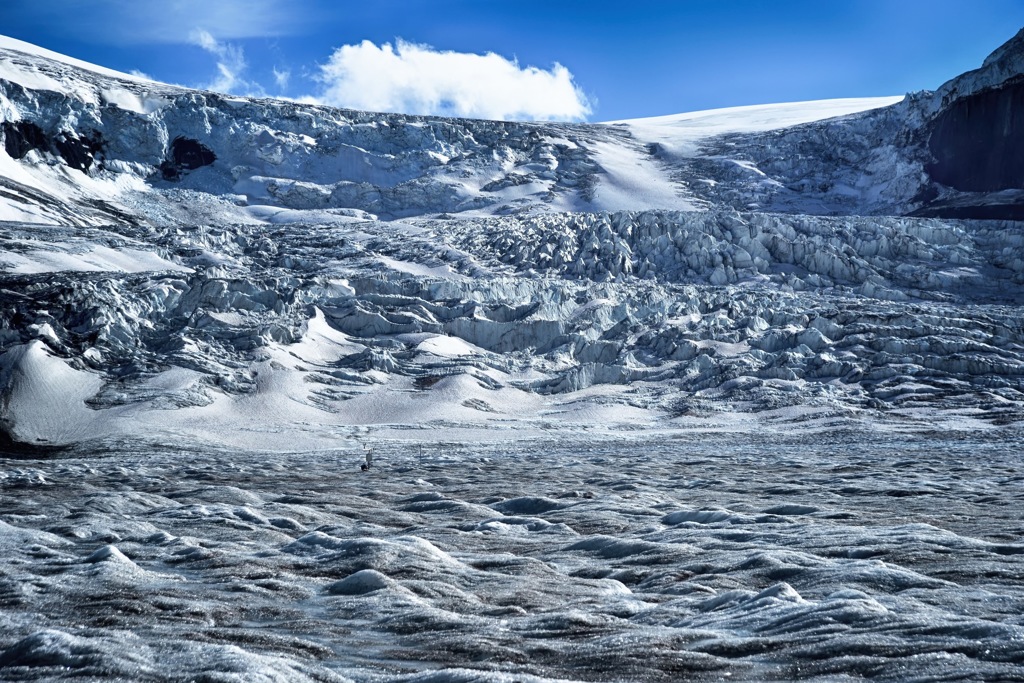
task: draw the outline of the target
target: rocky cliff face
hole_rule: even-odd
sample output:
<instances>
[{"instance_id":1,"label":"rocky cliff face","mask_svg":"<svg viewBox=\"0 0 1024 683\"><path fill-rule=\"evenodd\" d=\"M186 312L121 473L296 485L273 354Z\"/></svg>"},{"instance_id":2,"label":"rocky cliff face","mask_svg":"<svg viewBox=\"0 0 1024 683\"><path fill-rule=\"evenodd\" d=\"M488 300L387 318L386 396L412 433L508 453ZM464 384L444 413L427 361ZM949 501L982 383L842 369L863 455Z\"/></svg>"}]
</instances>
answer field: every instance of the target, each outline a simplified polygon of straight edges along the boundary
<instances>
[{"instance_id":1,"label":"rocky cliff face","mask_svg":"<svg viewBox=\"0 0 1024 683\"><path fill-rule=\"evenodd\" d=\"M951 81L940 88L931 101L932 118L925 124L931 161L926 167L931 179L950 195L947 212L956 215L973 214L986 217L1022 218L1021 199L1024 194L1024 76L1024 34L1019 33L985 61L983 67Z\"/></svg>"},{"instance_id":2,"label":"rocky cliff face","mask_svg":"<svg viewBox=\"0 0 1024 683\"><path fill-rule=\"evenodd\" d=\"M956 100L943 110L930 125L929 149L935 160L926 168L933 180L954 189L969 192L993 192L1012 189L1024 189L1024 140L1020 134L1024 127L1024 82L1010 83Z\"/></svg>"}]
</instances>

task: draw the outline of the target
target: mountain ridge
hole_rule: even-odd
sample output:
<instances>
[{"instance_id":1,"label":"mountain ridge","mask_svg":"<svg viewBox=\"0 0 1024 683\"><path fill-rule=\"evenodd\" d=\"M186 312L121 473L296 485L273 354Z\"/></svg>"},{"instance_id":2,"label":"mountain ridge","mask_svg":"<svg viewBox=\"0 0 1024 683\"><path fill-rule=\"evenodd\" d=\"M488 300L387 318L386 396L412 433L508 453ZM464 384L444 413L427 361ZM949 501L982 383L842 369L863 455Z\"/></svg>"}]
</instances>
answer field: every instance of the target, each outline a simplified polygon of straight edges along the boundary
<instances>
[{"instance_id":1,"label":"mountain ridge","mask_svg":"<svg viewBox=\"0 0 1024 683\"><path fill-rule=\"evenodd\" d=\"M1019 322L1024 266L1018 190L1001 188L1015 168L965 164L961 144L1005 105L1018 112L1013 77L982 90L1016 59L1015 42L980 69L957 79L970 94L952 98L953 88L896 99L778 105L603 124L518 123L380 114L222 95L118 78L0 46L0 212L10 220L0 225L0 425L9 444L54 447L111 439L146 437L243 446L256 439L270 449L318 448L369 429L392 435L450 433L488 439L505 430L537 435L547 430L672 433L682 430L796 429L865 424L881 429L974 428L1017 424L1024 413L1024 333Z\"/></svg>"},{"instance_id":2,"label":"mountain ridge","mask_svg":"<svg viewBox=\"0 0 1024 683\"><path fill-rule=\"evenodd\" d=\"M871 99L848 109L869 111L834 120L828 111L807 116L806 126L789 127L800 113L825 104L771 105L751 110L729 129L737 109L675 115L678 124L668 137L690 138L683 158L673 158L662 141L646 140L641 129L652 120L620 122L610 130L599 124L541 124L494 122L358 112L278 100L255 100L164 85L39 52L13 76L39 88L31 90L10 81L0 101L7 151L25 155L35 148L83 171L97 158L101 186L58 213L60 220L109 220L118 221L120 185L137 192L167 189L154 180L179 180L186 189L289 209L350 209L393 218L444 213L506 213L567 210L698 209L721 206L816 214L944 215L998 217L1000 205L1015 219L1014 204L977 195L956 170L964 159L936 156L935 147L958 149L953 140L929 147L929 140L945 133L938 113L1020 74L1020 35L1004 44L981 68L948 81L934 93L920 92L899 103ZM223 157L217 173L203 171L198 182L176 172L174 140L187 140ZM60 92L50 72L75 85L67 94L78 102L66 116L48 110L46 92ZM783 107L798 113L795 118L747 131L759 113ZM636 198L637 187L616 188L618 167L645 177L646 196ZM1016 168L1009 178L997 177L980 187L1004 190L1019 186ZM43 192L54 206L62 207L61 192L48 192L43 181L26 187ZM313 143L318 137L339 160L325 165ZM717 140L735 148L733 135L742 136L741 153L722 156ZM21 187L19 206L8 205L8 214L21 215L32 193ZM461 163L463 154L497 154L491 163ZM72 198L83 188L50 178ZM810 167L788 161L795 157L814 157ZM4 52L32 47L9 40ZM397 135L369 130L385 122ZM94 71L105 81L99 85L82 74ZM224 136L213 129L226 127L235 132ZM713 189L724 184L731 190L724 194ZM972 166L967 174L983 173Z\"/></svg>"}]
</instances>

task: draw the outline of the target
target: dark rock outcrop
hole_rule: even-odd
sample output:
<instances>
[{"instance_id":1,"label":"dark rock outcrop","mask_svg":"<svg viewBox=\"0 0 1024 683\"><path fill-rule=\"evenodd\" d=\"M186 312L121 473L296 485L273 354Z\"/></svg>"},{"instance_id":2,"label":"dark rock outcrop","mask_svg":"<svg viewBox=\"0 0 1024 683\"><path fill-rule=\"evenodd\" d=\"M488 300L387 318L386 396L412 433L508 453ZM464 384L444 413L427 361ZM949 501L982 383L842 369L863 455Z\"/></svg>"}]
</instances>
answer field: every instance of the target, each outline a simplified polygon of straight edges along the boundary
<instances>
[{"instance_id":1,"label":"dark rock outcrop","mask_svg":"<svg viewBox=\"0 0 1024 683\"><path fill-rule=\"evenodd\" d=\"M1024 78L1015 82L958 99L942 110L930 125L929 148L934 161L926 168L932 179L954 189L967 192L985 192L1024 188Z\"/></svg>"},{"instance_id":2,"label":"dark rock outcrop","mask_svg":"<svg viewBox=\"0 0 1024 683\"><path fill-rule=\"evenodd\" d=\"M160 169L162 176L167 180L174 180L179 179L183 171L192 170L213 164L217 158L212 149L194 139L178 136L172 141L169 151L169 157L161 164Z\"/></svg>"},{"instance_id":3,"label":"dark rock outcrop","mask_svg":"<svg viewBox=\"0 0 1024 683\"><path fill-rule=\"evenodd\" d=\"M15 159L22 159L31 151L36 149L49 150L49 142L43 130L36 124L30 121L5 121L0 124L0 130L3 134L5 149L8 155Z\"/></svg>"},{"instance_id":4,"label":"dark rock outcrop","mask_svg":"<svg viewBox=\"0 0 1024 683\"><path fill-rule=\"evenodd\" d=\"M30 152L35 150L56 155L63 159L68 166L87 173L97 156L103 152L104 142L99 132L93 131L81 137L69 132L61 132L51 138L40 126L31 121L5 121L0 126L4 139L5 150L13 159L22 159Z\"/></svg>"}]
</instances>

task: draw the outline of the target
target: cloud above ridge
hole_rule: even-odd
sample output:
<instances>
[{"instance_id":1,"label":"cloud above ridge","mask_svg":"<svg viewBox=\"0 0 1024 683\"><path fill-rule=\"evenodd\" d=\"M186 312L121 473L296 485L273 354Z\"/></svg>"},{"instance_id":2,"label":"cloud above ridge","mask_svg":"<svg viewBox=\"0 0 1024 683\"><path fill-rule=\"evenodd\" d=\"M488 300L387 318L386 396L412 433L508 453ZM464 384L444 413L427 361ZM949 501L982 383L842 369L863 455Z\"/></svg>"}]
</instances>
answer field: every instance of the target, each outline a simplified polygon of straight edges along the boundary
<instances>
[{"instance_id":1,"label":"cloud above ridge","mask_svg":"<svg viewBox=\"0 0 1024 683\"><path fill-rule=\"evenodd\" d=\"M236 45L218 41L211 33L204 29L196 28L190 34L189 39L192 44L201 48L216 58L217 75L213 81L202 86L205 89L223 93L236 94L262 94L262 89L259 85L246 80L243 76L248 67L242 48Z\"/></svg>"},{"instance_id":2,"label":"cloud above ridge","mask_svg":"<svg viewBox=\"0 0 1024 683\"><path fill-rule=\"evenodd\" d=\"M429 46L398 40L395 44L385 43L379 46L365 39L362 43L339 47L320 68L319 78L324 88L315 101L325 104L364 110L505 120L547 120L582 121L591 113L591 104L578 86L569 70L557 62L549 71L530 66L521 67L518 62L493 53L478 54L436 50Z\"/></svg>"}]
</instances>

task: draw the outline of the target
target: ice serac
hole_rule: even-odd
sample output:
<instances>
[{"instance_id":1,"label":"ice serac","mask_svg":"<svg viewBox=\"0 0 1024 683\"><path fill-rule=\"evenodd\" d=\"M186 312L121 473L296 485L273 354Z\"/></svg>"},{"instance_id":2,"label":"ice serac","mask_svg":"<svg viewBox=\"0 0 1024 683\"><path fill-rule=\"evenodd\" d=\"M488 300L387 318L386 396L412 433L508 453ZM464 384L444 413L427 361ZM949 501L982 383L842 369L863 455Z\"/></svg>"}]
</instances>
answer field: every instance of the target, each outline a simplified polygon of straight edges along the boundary
<instances>
[{"instance_id":1,"label":"ice serac","mask_svg":"<svg viewBox=\"0 0 1024 683\"><path fill-rule=\"evenodd\" d=\"M362 433L441 433L495 439L568 429L607 433L870 424L901 429L1013 425L1024 417L1024 236L1017 127L1024 58L1018 35L979 68L932 92L894 98L749 107L603 125L497 122L377 114L187 90L91 67L4 38L0 44L0 257L0 446L35 450L124 437L284 449L316 449Z\"/></svg>"}]
</instances>

